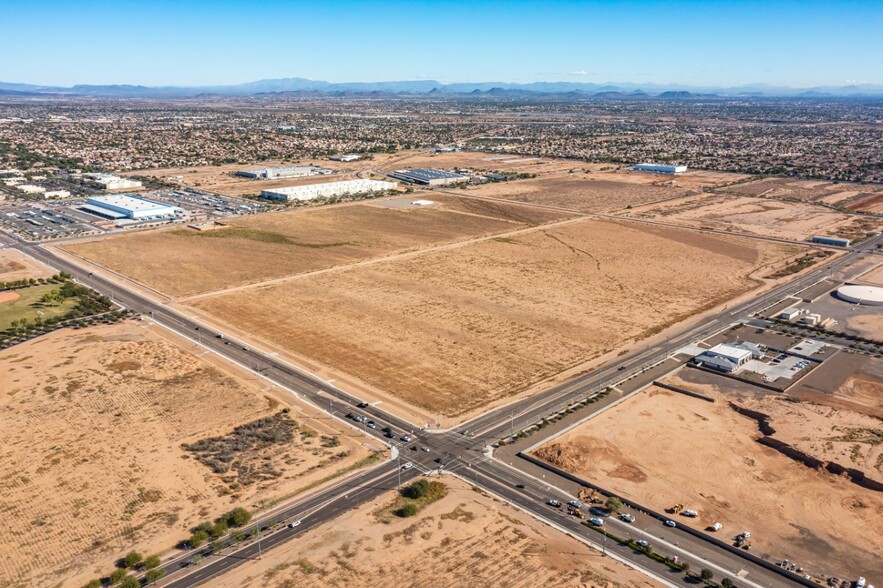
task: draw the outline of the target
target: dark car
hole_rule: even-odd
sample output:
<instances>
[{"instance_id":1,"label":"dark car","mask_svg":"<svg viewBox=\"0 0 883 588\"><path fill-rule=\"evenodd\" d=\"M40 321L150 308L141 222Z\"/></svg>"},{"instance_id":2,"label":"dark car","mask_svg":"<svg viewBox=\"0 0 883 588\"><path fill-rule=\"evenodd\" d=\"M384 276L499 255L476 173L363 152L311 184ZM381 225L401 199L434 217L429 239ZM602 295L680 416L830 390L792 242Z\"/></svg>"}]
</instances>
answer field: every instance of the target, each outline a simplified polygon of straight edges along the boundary
<instances>
[{"instance_id":1,"label":"dark car","mask_svg":"<svg viewBox=\"0 0 883 588\"><path fill-rule=\"evenodd\" d=\"M368 403L363 401L363 402L358 403L358 408L364 408L368 407Z\"/></svg>"}]
</instances>

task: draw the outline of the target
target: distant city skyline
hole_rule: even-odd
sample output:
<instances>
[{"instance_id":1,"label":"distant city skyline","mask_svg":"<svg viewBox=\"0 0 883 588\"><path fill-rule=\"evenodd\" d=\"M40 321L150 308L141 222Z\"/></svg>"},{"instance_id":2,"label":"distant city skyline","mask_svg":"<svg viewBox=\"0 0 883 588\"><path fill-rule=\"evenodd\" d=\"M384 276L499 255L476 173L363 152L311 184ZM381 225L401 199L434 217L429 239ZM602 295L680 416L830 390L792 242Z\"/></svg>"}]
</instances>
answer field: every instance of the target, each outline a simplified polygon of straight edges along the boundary
<instances>
[{"instance_id":1,"label":"distant city skyline","mask_svg":"<svg viewBox=\"0 0 883 588\"><path fill-rule=\"evenodd\" d=\"M369 82L430 79L444 83L564 81L568 82L672 84L731 87L755 83L795 87L883 84L883 33L883 1L822 2L649 0L580 2L473 2L449 1L300 3L271 0L258 5L234 0L169 2L33 1L0 0L6 26L0 39L0 77L1 81L48 85L121 84L192 86L234 84L269 78L299 77L334 82Z\"/></svg>"}]
</instances>

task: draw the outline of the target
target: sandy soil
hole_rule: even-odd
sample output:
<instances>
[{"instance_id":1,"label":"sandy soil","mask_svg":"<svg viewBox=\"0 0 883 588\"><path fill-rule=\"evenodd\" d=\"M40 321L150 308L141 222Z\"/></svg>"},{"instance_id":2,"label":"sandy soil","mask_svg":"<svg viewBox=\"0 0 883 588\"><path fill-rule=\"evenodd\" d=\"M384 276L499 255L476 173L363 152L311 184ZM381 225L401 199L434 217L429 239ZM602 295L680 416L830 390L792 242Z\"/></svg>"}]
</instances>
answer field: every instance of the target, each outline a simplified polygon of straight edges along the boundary
<instances>
[{"instance_id":1,"label":"sandy soil","mask_svg":"<svg viewBox=\"0 0 883 588\"><path fill-rule=\"evenodd\" d=\"M747 275L760 266L793 253L789 247L685 231L592 220L581 220L551 228L538 228L513 238L499 238L407 258L300 278L197 300L190 305L290 353L327 365L434 414L454 416L518 392L535 383L608 352L631 339L643 339L666 326L757 286Z\"/></svg>"},{"instance_id":2,"label":"sandy soil","mask_svg":"<svg viewBox=\"0 0 883 588\"><path fill-rule=\"evenodd\" d=\"M615 176L611 174L600 173L591 175L579 174L540 178L484 185L465 189L468 194L560 207L581 212L608 212L624 208L629 205L635 206L664 200L685 194L686 190L682 188L627 180L634 178L637 174ZM644 179L643 174L639 179Z\"/></svg>"},{"instance_id":3,"label":"sandy soil","mask_svg":"<svg viewBox=\"0 0 883 588\"><path fill-rule=\"evenodd\" d=\"M728 538L745 529L751 530L754 552L769 553L773 560L787 558L815 575L880 578L883 573L883 563L878 556L883 550L883 494L857 486L848 480L805 467L755 441L760 435L756 422L733 411L722 397L715 404L653 387L538 449L536 454L564 468L659 511L679 502L701 514L692 524L701 528L716 522L724 523L723 537ZM820 416L812 420L823 427Z\"/></svg>"},{"instance_id":4,"label":"sandy soil","mask_svg":"<svg viewBox=\"0 0 883 588\"><path fill-rule=\"evenodd\" d=\"M818 202L845 207L854 210L877 212L883 207L883 190L878 186L869 185L783 178L766 178L720 189L721 191L734 194L779 199L793 199Z\"/></svg>"},{"instance_id":5,"label":"sandy soil","mask_svg":"<svg viewBox=\"0 0 883 588\"><path fill-rule=\"evenodd\" d=\"M23 253L13 249L0 249L0 282L14 281L19 279L49 277L55 273L54 270Z\"/></svg>"},{"instance_id":6,"label":"sandy soil","mask_svg":"<svg viewBox=\"0 0 883 588\"><path fill-rule=\"evenodd\" d=\"M853 217L823 208L806 204L759 199L755 198L703 194L679 199L656 205L648 205L628 212L629 216L659 220L695 227L701 227L802 241L814 235L836 234L841 228L846 228L853 223Z\"/></svg>"},{"instance_id":7,"label":"sandy soil","mask_svg":"<svg viewBox=\"0 0 883 588\"><path fill-rule=\"evenodd\" d=\"M21 297L19 293L14 291L7 291L5 292L0 292L0 304L8 302L12 302L19 299Z\"/></svg>"},{"instance_id":8,"label":"sandy soil","mask_svg":"<svg viewBox=\"0 0 883 588\"><path fill-rule=\"evenodd\" d=\"M109 573L116 559L132 548L153 554L170 548L187 535L189 527L238 505L250 508L288 496L361 460L368 452L350 432L331 428L328 421L298 406L291 413L299 427L292 442L238 454L238 458L270 463L280 476L236 488L184 450L182 444L229 433L236 426L280 411L283 405L244 373L224 371L210 355L200 359L177 345L160 330L139 322L97 327L78 331L62 330L0 352L0 428L2 439L0 510L8 515L0 530L0 586L80 586L90 578ZM322 447L321 435L340 435L341 446L330 449ZM308 438L298 434L310 429L319 434ZM350 455L337 457L342 450Z\"/></svg>"},{"instance_id":9,"label":"sandy soil","mask_svg":"<svg viewBox=\"0 0 883 588\"><path fill-rule=\"evenodd\" d=\"M847 320L847 326L855 331L861 336L872 339L880 340L883 336L883 313L878 314L863 314L852 317Z\"/></svg>"},{"instance_id":10,"label":"sandy soil","mask_svg":"<svg viewBox=\"0 0 883 588\"><path fill-rule=\"evenodd\" d=\"M389 524L378 522L372 513L393 500L393 495L388 494L273 550L260 561L249 561L212 582L217 588L280 588L290 586L342 587L373 586L468 586L531 587L559 586L606 587L647 587L660 585L645 576L588 548L584 544L542 525L511 507L472 490L461 481L446 476L445 483L450 487L447 496L425 508L416 518L395 519Z\"/></svg>"},{"instance_id":11,"label":"sandy soil","mask_svg":"<svg viewBox=\"0 0 883 588\"><path fill-rule=\"evenodd\" d=\"M173 296L192 294L292 275L426 246L512 230L561 216L520 207L447 198L430 207L395 209L363 203L242 217L230 221L228 228L202 232L181 228L140 233L70 244L66 249Z\"/></svg>"},{"instance_id":12,"label":"sandy soil","mask_svg":"<svg viewBox=\"0 0 883 588\"><path fill-rule=\"evenodd\" d=\"M860 276L860 281L879 286L883 286L883 264L877 267Z\"/></svg>"},{"instance_id":13,"label":"sandy soil","mask_svg":"<svg viewBox=\"0 0 883 588\"><path fill-rule=\"evenodd\" d=\"M883 419L883 360L859 354L839 353L812 372L794 389L790 390L788 395L820 405L842 408Z\"/></svg>"}]
</instances>

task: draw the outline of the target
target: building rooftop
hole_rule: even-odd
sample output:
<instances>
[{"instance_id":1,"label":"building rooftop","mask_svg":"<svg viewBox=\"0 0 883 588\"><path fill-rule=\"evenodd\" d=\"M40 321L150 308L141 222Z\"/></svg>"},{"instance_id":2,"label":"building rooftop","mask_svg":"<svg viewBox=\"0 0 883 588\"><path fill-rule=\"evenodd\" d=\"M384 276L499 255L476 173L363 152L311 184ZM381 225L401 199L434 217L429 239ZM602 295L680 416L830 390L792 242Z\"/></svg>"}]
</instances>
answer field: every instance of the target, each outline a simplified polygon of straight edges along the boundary
<instances>
[{"instance_id":1,"label":"building rooftop","mask_svg":"<svg viewBox=\"0 0 883 588\"><path fill-rule=\"evenodd\" d=\"M133 211L148 211L169 208L176 208L170 205L145 199L123 194L113 195L91 197L87 199L88 203L101 205L104 204L121 208Z\"/></svg>"},{"instance_id":2,"label":"building rooftop","mask_svg":"<svg viewBox=\"0 0 883 588\"><path fill-rule=\"evenodd\" d=\"M428 181L440 179L453 179L466 177L464 175L443 170L428 168L415 168L417 169L401 170L396 170L395 173L405 177L412 178L423 181Z\"/></svg>"}]
</instances>

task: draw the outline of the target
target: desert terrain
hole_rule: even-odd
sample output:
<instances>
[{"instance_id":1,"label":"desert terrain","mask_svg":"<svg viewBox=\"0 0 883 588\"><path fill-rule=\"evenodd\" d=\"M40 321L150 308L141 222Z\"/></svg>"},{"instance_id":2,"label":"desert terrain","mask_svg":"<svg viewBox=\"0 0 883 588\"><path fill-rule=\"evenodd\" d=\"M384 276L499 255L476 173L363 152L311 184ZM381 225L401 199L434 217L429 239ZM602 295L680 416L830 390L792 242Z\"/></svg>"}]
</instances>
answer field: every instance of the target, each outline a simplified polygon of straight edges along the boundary
<instances>
[{"instance_id":1,"label":"desert terrain","mask_svg":"<svg viewBox=\"0 0 883 588\"><path fill-rule=\"evenodd\" d=\"M883 189L874 185L824 181L820 180L803 180L787 178L763 178L747 182L721 188L720 192L749 196L760 196L765 198L795 200L823 203L856 211L877 212L883 211Z\"/></svg>"},{"instance_id":2,"label":"desert terrain","mask_svg":"<svg viewBox=\"0 0 883 588\"><path fill-rule=\"evenodd\" d=\"M188 295L278 278L364 260L387 254L513 230L562 218L567 215L522 207L448 197L434 198L437 203L429 207L393 208L380 206L375 203L360 203L242 217L228 221L226 227L207 231L179 228L139 233L66 245L66 250L89 259L172 296Z\"/></svg>"},{"instance_id":3,"label":"desert terrain","mask_svg":"<svg viewBox=\"0 0 883 588\"><path fill-rule=\"evenodd\" d=\"M656 204L639 207L626 213L630 217L656 220L699 228L707 228L768 237L773 237L804 242L814 235L834 235L855 238L855 223L870 223L879 228L883 223L875 219L859 218L810 204L714 194L700 194Z\"/></svg>"},{"instance_id":4,"label":"desert terrain","mask_svg":"<svg viewBox=\"0 0 883 588\"><path fill-rule=\"evenodd\" d=\"M653 580L524 515L519 511L472 489L464 483L449 476L442 479L449 489L446 496L424 508L415 518L394 518L388 524L378 521L375 513L396 497L386 494L274 550L259 561L247 562L215 580L213 586L220 588L281 588L289 586L489 586L512 587L578 586L606 588L659 586Z\"/></svg>"},{"instance_id":5,"label":"desert terrain","mask_svg":"<svg viewBox=\"0 0 883 588\"><path fill-rule=\"evenodd\" d=\"M802 566L808 574L880 577L883 571L879 553L883 552L883 493L861 487L845 478L804 466L755 440L761 437L757 422L732 410L727 397L707 388L703 391L717 399L712 403L653 387L537 449L536 455L567 470L659 511L678 503L699 511L699 519L678 521L701 529L719 521L725 526L718 534L726 540L744 530L751 530L754 553L768 553L774 562L785 558ZM813 426L802 435L812 432L824 435L834 423L825 422L826 416L806 409L799 416ZM779 422L795 418L780 405ZM801 435L796 422L788 427L794 437Z\"/></svg>"},{"instance_id":6,"label":"desert terrain","mask_svg":"<svg viewBox=\"0 0 883 588\"><path fill-rule=\"evenodd\" d=\"M794 389L789 391L789 395L819 405L845 409L883 419L883 360L859 354L840 353L826 362L820 369L815 370Z\"/></svg>"},{"instance_id":7,"label":"desert terrain","mask_svg":"<svg viewBox=\"0 0 883 588\"><path fill-rule=\"evenodd\" d=\"M9 282L22 279L37 278L44 278L52 276L55 272L50 268L23 253L13 249L5 248L0 250L0 282Z\"/></svg>"},{"instance_id":8,"label":"desert terrain","mask_svg":"<svg viewBox=\"0 0 883 588\"><path fill-rule=\"evenodd\" d=\"M860 277L860 281L868 283L874 285L883 286L883 263L875 268L872 269L861 276Z\"/></svg>"},{"instance_id":9,"label":"desert terrain","mask_svg":"<svg viewBox=\"0 0 883 588\"><path fill-rule=\"evenodd\" d=\"M0 507L8 516L0 531L0 584L6 587L51 586L75 587L112 570L115 560L132 548L147 553L162 553L187 536L190 528L237 505L252 509L271 504L354 465L370 454L359 436L297 405L286 415L284 405L251 376L225 367L210 356L195 356L157 328L135 321L80 330L63 329L0 352L0 428L3 437L0 475L3 485ZM263 419L289 433L274 444L249 442L248 449L222 454L226 440L246 441L235 427ZM212 458L234 456L225 472Z\"/></svg>"},{"instance_id":10,"label":"desert terrain","mask_svg":"<svg viewBox=\"0 0 883 588\"><path fill-rule=\"evenodd\" d=\"M795 254L795 247L642 225L583 219L551 227L539 227L512 237L497 238L404 258L300 277L193 300L187 306L299 357L312 359L437 415L456 416L521 391L564 370L591 360L631 340L640 340L668 326L758 286L759 281L751 276L757 269Z\"/></svg>"}]
</instances>

